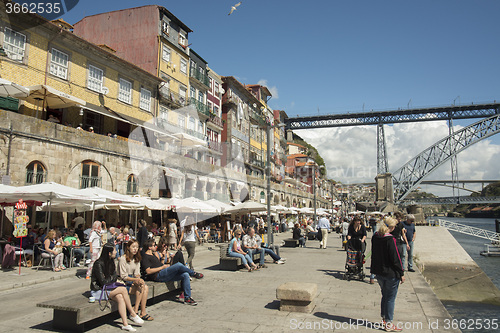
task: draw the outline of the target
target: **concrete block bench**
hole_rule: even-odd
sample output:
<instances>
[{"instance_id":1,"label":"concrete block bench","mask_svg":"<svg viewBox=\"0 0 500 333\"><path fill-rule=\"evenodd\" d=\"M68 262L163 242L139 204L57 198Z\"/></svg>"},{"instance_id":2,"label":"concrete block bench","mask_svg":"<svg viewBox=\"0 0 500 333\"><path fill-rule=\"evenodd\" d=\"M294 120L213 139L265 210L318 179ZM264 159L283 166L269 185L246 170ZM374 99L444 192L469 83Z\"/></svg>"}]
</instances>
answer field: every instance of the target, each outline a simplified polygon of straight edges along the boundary
<instances>
[{"instance_id":1,"label":"concrete block bench","mask_svg":"<svg viewBox=\"0 0 500 333\"><path fill-rule=\"evenodd\" d=\"M243 267L242 261L241 258L234 257L230 257L228 254L229 244L224 244L220 246L220 256L219 269L224 270L236 271ZM259 261L260 259L260 253L254 253L252 258L254 262L254 263Z\"/></svg>"},{"instance_id":2,"label":"concrete block bench","mask_svg":"<svg viewBox=\"0 0 500 333\"><path fill-rule=\"evenodd\" d=\"M93 303L89 303L88 297L81 294L39 303L35 306L45 308L53 308L53 320L52 322L53 328L62 330L84 332L84 323L89 321L118 311L117 303L113 301L108 302L110 306L101 311L98 300ZM149 289L148 299L152 299L166 293L174 291L181 288L181 281L163 283L159 282L146 281ZM130 295L132 304L135 304L135 295Z\"/></svg>"},{"instance_id":3,"label":"concrete block bench","mask_svg":"<svg viewBox=\"0 0 500 333\"><path fill-rule=\"evenodd\" d=\"M279 286L276 290L276 296L279 301L280 299L280 311L311 313L314 308L314 302L313 302L317 295L317 284L311 283L292 282L288 282Z\"/></svg>"},{"instance_id":4,"label":"concrete block bench","mask_svg":"<svg viewBox=\"0 0 500 333\"><path fill-rule=\"evenodd\" d=\"M297 239L289 238L284 240L284 244L283 247L298 247L299 245L299 240Z\"/></svg>"}]
</instances>

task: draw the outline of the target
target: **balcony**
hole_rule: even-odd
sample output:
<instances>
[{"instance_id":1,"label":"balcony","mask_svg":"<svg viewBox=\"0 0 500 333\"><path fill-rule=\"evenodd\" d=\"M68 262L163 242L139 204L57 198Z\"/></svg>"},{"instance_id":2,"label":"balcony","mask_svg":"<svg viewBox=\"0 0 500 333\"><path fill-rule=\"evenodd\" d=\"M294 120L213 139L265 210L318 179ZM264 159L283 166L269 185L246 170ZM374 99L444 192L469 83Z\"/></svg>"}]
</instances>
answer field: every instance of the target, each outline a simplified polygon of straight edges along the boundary
<instances>
[{"instance_id":1,"label":"balcony","mask_svg":"<svg viewBox=\"0 0 500 333\"><path fill-rule=\"evenodd\" d=\"M27 171L26 170L26 174L25 185L35 184L39 184L43 183L47 176L47 174L43 172Z\"/></svg>"},{"instance_id":2,"label":"balcony","mask_svg":"<svg viewBox=\"0 0 500 333\"><path fill-rule=\"evenodd\" d=\"M237 105L238 103L238 99L234 96L230 95L229 93L225 93L222 97L222 103L225 104L232 104Z\"/></svg>"},{"instance_id":3,"label":"balcony","mask_svg":"<svg viewBox=\"0 0 500 333\"><path fill-rule=\"evenodd\" d=\"M91 187L101 187L102 183L102 177L88 176L80 176L80 189L83 189Z\"/></svg>"},{"instance_id":4,"label":"balcony","mask_svg":"<svg viewBox=\"0 0 500 333\"><path fill-rule=\"evenodd\" d=\"M206 200L205 196L205 192L201 191L189 190L185 190L185 198L194 197L201 200Z\"/></svg>"},{"instance_id":5,"label":"balcony","mask_svg":"<svg viewBox=\"0 0 500 333\"><path fill-rule=\"evenodd\" d=\"M181 96L180 94L173 91L168 88L163 87L159 90L160 94L159 93L161 101L166 102L169 104L179 107L187 106L188 102L185 96Z\"/></svg>"},{"instance_id":6,"label":"balcony","mask_svg":"<svg viewBox=\"0 0 500 333\"><path fill-rule=\"evenodd\" d=\"M250 118L257 122L258 124L262 126L266 126L267 124L264 117L258 113L254 111L252 111L248 114L250 114Z\"/></svg>"},{"instance_id":7,"label":"balcony","mask_svg":"<svg viewBox=\"0 0 500 333\"><path fill-rule=\"evenodd\" d=\"M216 115L211 113L209 120L209 122L217 126L222 129L223 127L223 122L221 118Z\"/></svg>"},{"instance_id":8,"label":"balcony","mask_svg":"<svg viewBox=\"0 0 500 333\"><path fill-rule=\"evenodd\" d=\"M210 117L211 115L210 111L209 113L209 108L208 106L192 97L190 97L189 100L189 104L191 104L195 105L198 112L206 116L206 117Z\"/></svg>"},{"instance_id":9,"label":"balcony","mask_svg":"<svg viewBox=\"0 0 500 333\"><path fill-rule=\"evenodd\" d=\"M251 164L260 168L263 169L265 168L265 162L262 161L258 159L252 159L251 157L250 161L250 165Z\"/></svg>"},{"instance_id":10,"label":"balcony","mask_svg":"<svg viewBox=\"0 0 500 333\"><path fill-rule=\"evenodd\" d=\"M218 152L221 153L223 152L222 143L208 140L208 146L209 148Z\"/></svg>"},{"instance_id":11,"label":"balcony","mask_svg":"<svg viewBox=\"0 0 500 333\"><path fill-rule=\"evenodd\" d=\"M216 199L222 202L229 202L229 199L228 194L216 193L207 193L208 199Z\"/></svg>"},{"instance_id":12,"label":"balcony","mask_svg":"<svg viewBox=\"0 0 500 333\"><path fill-rule=\"evenodd\" d=\"M202 74L197 70L191 67L190 70L190 77L195 79L197 80L208 88L209 86L209 79L207 75L203 74Z\"/></svg>"},{"instance_id":13,"label":"balcony","mask_svg":"<svg viewBox=\"0 0 500 333\"><path fill-rule=\"evenodd\" d=\"M190 129L184 129L185 133L186 133L202 140L205 140L205 136L204 134L194 130Z\"/></svg>"}]
</instances>

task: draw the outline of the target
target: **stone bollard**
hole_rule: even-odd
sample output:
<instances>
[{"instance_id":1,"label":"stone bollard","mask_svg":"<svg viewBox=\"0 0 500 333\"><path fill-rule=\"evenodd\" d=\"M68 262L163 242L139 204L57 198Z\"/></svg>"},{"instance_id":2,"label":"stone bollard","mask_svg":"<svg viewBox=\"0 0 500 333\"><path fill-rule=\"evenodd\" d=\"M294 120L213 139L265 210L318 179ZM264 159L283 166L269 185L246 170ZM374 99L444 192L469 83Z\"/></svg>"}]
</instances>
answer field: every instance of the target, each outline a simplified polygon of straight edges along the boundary
<instances>
[{"instance_id":1,"label":"stone bollard","mask_svg":"<svg viewBox=\"0 0 500 333\"><path fill-rule=\"evenodd\" d=\"M292 282L288 282L279 286L276 290L276 296L279 301L280 299L280 311L311 313L314 308L314 300L317 295L317 284L311 283Z\"/></svg>"}]
</instances>

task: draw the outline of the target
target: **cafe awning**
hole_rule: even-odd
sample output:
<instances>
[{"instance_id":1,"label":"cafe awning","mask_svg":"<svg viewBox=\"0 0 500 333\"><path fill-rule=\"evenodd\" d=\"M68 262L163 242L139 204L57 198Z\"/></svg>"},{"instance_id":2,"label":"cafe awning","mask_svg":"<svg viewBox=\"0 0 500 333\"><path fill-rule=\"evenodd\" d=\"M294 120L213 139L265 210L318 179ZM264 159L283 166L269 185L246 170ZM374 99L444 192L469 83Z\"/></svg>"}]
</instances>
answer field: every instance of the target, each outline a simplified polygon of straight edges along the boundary
<instances>
[{"instance_id":1,"label":"cafe awning","mask_svg":"<svg viewBox=\"0 0 500 333\"><path fill-rule=\"evenodd\" d=\"M33 104L40 106L44 106L53 109L61 108L65 108L73 106L80 105L84 106L87 103L83 100L68 94L55 89L55 88L45 85L36 85L27 87L30 91L29 95L25 100Z\"/></svg>"}]
</instances>

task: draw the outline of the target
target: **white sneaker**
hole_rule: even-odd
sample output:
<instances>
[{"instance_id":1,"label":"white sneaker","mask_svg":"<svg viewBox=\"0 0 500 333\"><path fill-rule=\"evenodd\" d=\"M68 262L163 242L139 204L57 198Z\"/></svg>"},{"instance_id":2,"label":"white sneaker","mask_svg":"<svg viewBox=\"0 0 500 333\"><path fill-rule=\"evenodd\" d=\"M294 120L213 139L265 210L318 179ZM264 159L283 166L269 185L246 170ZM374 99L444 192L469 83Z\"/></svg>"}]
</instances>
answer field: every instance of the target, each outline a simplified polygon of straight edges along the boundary
<instances>
[{"instance_id":1,"label":"white sneaker","mask_svg":"<svg viewBox=\"0 0 500 333\"><path fill-rule=\"evenodd\" d=\"M86 259L85 264L88 264L86 265L90 264L91 260L92 259Z\"/></svg>"},{"instance_id":2,"label":"white sneaker","mask_svg":"<svg viewBox=\"0 0 500 333\"><path fill-rule=\"evenodd\" d=\"M279 260L275 263L280 264L285 264L285 262L281 260Z\"/></svg>"},{"instance_id":3,"label":"white sneaker","mask_svg":"<svg viewBox=\"0 0 500 333\"><path fill-rule=\"evenodd\" d=\"M144 322L144 320L143 319L139 317L140 316L136 314L136 316L134 317L130 316L130 320L134 322L134 323L138 325L142 325Z\"/></svg>"},{"instance_id":4,"label":"white sneaker","mask_svg":"<svg viewBox=\"0 0 500 333\"><path fill-rule=\"evenodd\" d=\"M122 328L122 330L134 332L137 331L136 329L129 324L130 325L124 326L122 326L121 330Z\"/></svg>"},{"instance_id":5,"label":"white sneaker","mask_svg":"<svg viewBox=\"0 0 500 333\"><path fill-rule=\"evenodd\" d=\"M284 262L286 262L286 260L288 259L284 258L279 259Z\"/></svg>"}]
</instances>

